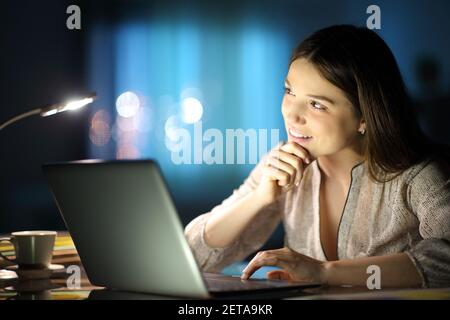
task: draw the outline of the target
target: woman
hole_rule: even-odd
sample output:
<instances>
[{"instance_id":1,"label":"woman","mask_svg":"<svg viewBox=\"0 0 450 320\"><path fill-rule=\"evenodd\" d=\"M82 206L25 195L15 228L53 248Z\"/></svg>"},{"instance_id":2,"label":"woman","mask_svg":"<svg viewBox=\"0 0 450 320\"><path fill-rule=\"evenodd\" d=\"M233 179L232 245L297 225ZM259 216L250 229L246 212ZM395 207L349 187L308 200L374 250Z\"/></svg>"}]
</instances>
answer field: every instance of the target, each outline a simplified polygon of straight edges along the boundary
<instances>
[{"instance_id":1,"label":"woman","mask_svg":"<svg viewBox=\"0 0 450 320\"><path fill-rule=\"evenodd\" d=\"M315 33L305 40L294 50L286 80L282 111L289 140L272 150L258 164L238 190L220 205L193 220L185 229L186 236L202 269L206 271L219 271L226 265L244 258L261 247L282 219L285 230L285 248L259 252L243 271L242 279L248 279L260 266L277 266L282 269L269 272L267 278L318 282L331 285L366 285L369 265L379 266L381 274L381 287L429 287L450 286L450 185L448 160L438 156L419 129L396 61L386 44L376 33L367 29L344 25L326 28Z\"/></svg>"}]
</instances>

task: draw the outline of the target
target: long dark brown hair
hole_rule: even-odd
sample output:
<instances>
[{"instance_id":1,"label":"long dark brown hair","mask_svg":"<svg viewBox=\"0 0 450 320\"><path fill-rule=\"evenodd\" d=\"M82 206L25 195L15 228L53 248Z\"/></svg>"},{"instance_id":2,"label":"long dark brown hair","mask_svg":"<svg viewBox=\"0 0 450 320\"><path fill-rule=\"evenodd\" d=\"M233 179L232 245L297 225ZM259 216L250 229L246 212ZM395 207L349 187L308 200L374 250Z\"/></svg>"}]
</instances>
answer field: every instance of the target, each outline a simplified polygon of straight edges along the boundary
<instances>
[{"instance_id":1,"label":"long dark brown hair","mask_svg":"<svg viewBox=\"0 0 450 320\"><path fill-rule=\"evenodd\" d=\"M371 178L376 181L383 182L393 179L399 174L427 157L432 149L431 144L418 125L413 106L405 86L399 69L393 54L383 39L374 32L366 28L347 25L338 25L319 30L307 38L294 50L290 63L299 58L304 58L314 65L324 78L343 91L360 116L366 121L366 131L364 137L364 155L367 161Z\"/></svg>"}]
</instances>

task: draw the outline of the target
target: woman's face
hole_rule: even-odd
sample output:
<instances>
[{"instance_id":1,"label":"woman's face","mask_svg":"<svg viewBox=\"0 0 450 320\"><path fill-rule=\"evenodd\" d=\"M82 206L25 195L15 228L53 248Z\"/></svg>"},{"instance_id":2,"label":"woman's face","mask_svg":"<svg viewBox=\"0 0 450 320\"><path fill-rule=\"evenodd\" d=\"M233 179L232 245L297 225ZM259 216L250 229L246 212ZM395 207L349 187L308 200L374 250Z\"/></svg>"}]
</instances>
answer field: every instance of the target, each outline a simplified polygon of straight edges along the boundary
<instances>
[{"instance_id":1,"label":"woman's face","mask_svg":"<svg viewBox=\"0 0 450 320\"><path fill-rule=\"evenodd\" d=\"M282 103L282 112L288 136L288 141L296 142L309 151L314 158L334 154L344 149L354 147L359 139L361 120L356 114L350 102L342 91L321 76L314 66L305 59L301 58L294 61L291 65L286 79L285 92Z\"/></svg>"}]
</instances>

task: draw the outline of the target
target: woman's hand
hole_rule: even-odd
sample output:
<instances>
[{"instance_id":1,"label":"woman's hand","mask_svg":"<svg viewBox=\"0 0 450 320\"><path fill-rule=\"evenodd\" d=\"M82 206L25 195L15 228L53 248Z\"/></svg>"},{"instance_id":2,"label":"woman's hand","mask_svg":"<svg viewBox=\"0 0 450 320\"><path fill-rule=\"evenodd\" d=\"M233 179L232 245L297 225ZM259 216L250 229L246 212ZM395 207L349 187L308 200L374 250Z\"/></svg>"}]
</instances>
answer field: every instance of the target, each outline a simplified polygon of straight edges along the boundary
<instances>
[{"instance_id":1,"label":"woman's hand","mask_svg":"<svg viewBox=\"0 0 450 320\"><path fill-rule=\"evenodd\" d=\"M296 281L320 283L324 283L324 274L325 262L320 261L298 253L286 247L281 249L265 251L261 251L254 257L243 271L241 279L248 279L258 269L263 266L276 266L281 268L284 270L275 270L267 273L267 277L270 279L276 279L292 281Z\"/></svg>"},{"instance_id":2,"label":"woman's hand","mask_svg":"<svg viewBox=\"0 0 450 320\"><path fill-rule=\"evenodd\" d=\"M304 169L312 160L307 150L302 147L298 144L294 142L289 142L269 152L267 160L263 165L263 173L256 192L261 200L265 203L269 204L276 200L280 193L291 189L294 185L298 186L303 176Z\"/></svg>"}]
</instances>

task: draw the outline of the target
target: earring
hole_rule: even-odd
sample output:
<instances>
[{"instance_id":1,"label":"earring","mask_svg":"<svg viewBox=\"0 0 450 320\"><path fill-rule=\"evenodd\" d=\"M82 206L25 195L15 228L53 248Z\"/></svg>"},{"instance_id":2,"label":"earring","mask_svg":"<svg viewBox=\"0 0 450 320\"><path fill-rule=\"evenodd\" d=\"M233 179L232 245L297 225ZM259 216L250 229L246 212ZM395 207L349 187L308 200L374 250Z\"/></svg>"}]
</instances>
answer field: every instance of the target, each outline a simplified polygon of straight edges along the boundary
<instances>
[{"instance_id":1,"label":"earring","mask_svg":"<svg viewBox=\"0 0 450 320\"><path fill-rule=\"evenodd\" d=\"M361 129L363 130L359 131L363 136L365 133L365 129Z\"/></svg>"}]
</instances>

